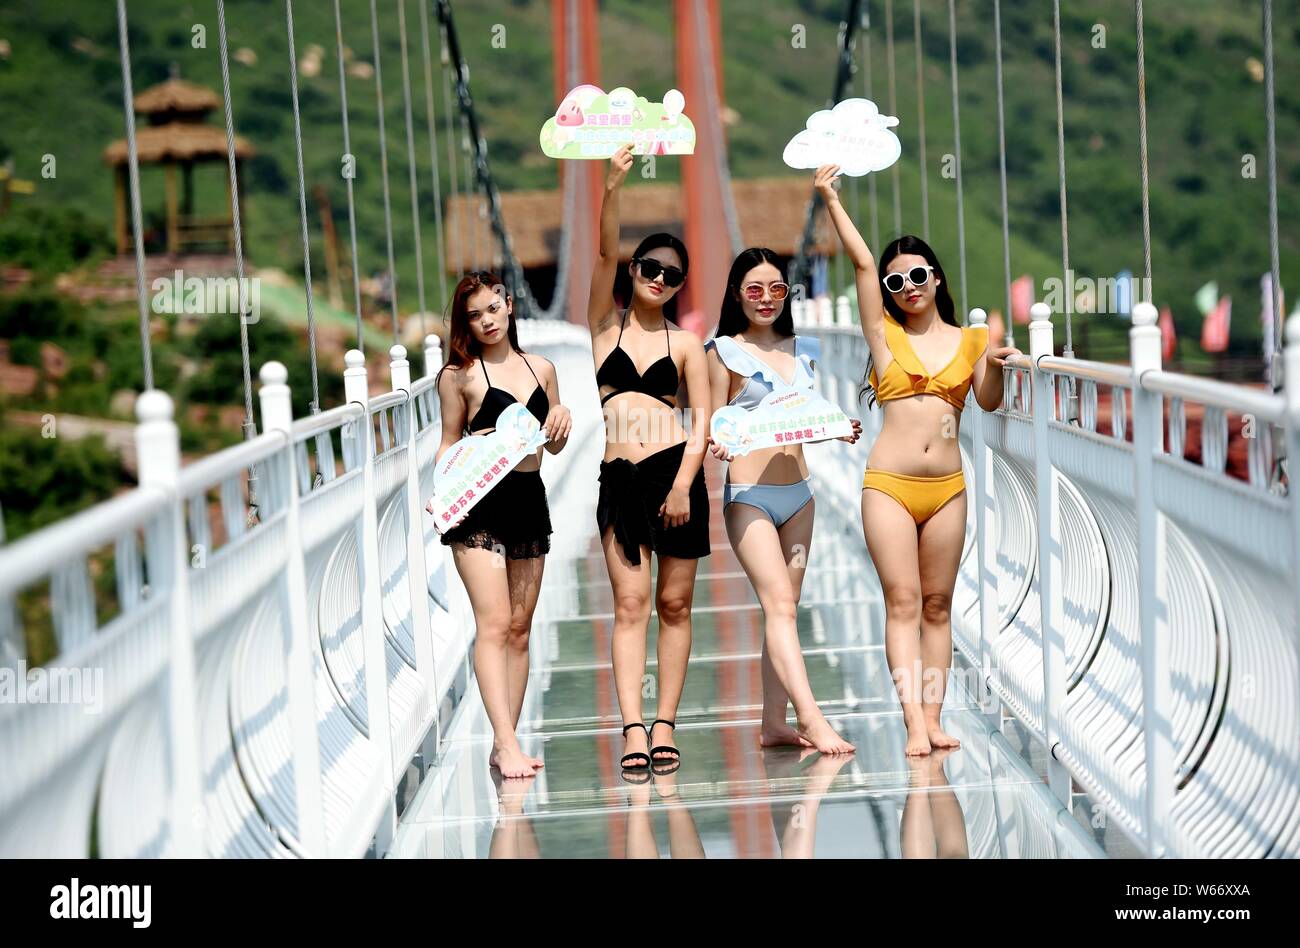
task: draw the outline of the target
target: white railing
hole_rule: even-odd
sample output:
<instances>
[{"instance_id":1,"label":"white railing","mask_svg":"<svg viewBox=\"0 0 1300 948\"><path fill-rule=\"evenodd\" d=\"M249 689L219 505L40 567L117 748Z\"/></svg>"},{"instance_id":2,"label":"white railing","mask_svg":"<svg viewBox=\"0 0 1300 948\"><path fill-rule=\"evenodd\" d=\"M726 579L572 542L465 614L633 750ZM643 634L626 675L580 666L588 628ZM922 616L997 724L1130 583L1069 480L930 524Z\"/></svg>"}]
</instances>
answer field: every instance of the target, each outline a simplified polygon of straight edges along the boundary
<instances>
[{"instance_id":1,"label":"white railing","mask_svg":"<svg viewBox=\"0 0 1300 948\"><path fill-rule=\"evenodd\" d=\"M1147 854L1208 857L1300 856L1300 499L1282 483L1270 483L1278 445L1292 461L1300 455L1300 318L1289 323L1285 391L1277 394L1166 372L1160 368L1160 335L1153 306L1134 307L1131 367L1054 357L1050 310L1039 303L1029 328L1030 352L1008 371L1004 407L989 415L970 402L960 434L968 485L968 535L953 606L954 642L996 696L1050 752L1048 783L1060 801L1071 803L1072 777ZM845 405L854 405L868 351L857 325L833 324L804 305L797 309L801 330L823 338L822 390ZM865 453L838 450L825 481L853 511ZM1229 413L1241 416L1249 453L1249 482L1226 475ZM1186 404L1204 406L1199 464L1184 458ZM1098 385L1111 392L1110 434L1098 432ZM879 410L865 411L868 439L878 426Z\"/></svg>"},{"instance_id":2,"label":"white railing","mask_svg":"<svg viewBox=\"0 0 1300 948\"><path fill-rule=\"evenodd\" d=\"M386 851L396 826L398 790L414 759L428 765L437 753L438 735L467 690L473 622L466 595L422 506L432 491L433 458L442 433L432 371L413 383L403 346L391 350L391 392L371 398L362 353L346 354L346 405L293 421L285 369L271 362L261 370L262 435L182 467L171 399L159 390L143 394L137 403L140 486L0 550L0 657L0 683L12 686L0 706L0 856L353 856ZM591 359L586 335L564 326L530 326L522 335L558 363ZM44 613L52 628L58 655L37 669L26 669L22 616ZM442 361L437 339L426 338L425 366L435 370Z\"/></svg>"}]
</instances>

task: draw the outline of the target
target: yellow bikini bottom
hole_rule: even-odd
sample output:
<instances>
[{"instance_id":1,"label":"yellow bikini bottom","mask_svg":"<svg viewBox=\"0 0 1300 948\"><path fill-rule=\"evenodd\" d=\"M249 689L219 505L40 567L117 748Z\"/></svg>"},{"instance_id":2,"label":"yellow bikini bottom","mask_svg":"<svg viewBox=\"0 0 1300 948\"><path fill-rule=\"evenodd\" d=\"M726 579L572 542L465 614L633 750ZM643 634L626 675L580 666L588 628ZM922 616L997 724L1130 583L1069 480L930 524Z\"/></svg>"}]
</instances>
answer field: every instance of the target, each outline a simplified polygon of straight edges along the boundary
<instances>
[{"instance_id":1,"label":"yellow bikini bottom","mask_svg":"<svg viewBox=\"0 0 1300 948\"><path fill-rule=\"evenodd\" d=\"M906 475L879 470L869 469L864 474L863 489L875 489L891 497L906 509L918 525L926 521L949 501L965 489L963 472L959 471L952 474L934 477Z\"/></svg>"}]
</instances>

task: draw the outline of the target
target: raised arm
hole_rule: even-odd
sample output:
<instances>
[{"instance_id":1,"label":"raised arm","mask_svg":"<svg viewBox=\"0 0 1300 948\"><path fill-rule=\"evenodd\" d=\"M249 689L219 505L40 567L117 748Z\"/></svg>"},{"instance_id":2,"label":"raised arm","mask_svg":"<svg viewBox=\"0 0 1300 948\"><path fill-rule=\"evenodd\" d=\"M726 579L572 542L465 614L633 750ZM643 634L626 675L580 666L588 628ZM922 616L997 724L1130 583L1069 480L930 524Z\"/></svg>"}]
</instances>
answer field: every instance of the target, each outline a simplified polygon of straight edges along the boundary
<instances>
[{"instance_id":1,"label":"raised arm","mask_svg":"<svg viewBox=\"0 0 1300 948\"><path fill-rule=\"evenodd\" d=\"M599 247L591 280L588 313L589 328L593 336L605 328L613 310L612 295L618 265L620 200L621 188L633 162L630 144L619 148L612 157L605 184L599 224Z\"/></svg>"},{"instance_id":2,"label":"raised arm","mask_svg":"<svg viewBox=\"0 0 1300 948\"><path fill-rule=\"evenodd\" d=\"M825 165L818 168L815 175L815 186L827 207L829 215L841 242L854 267L861 329L878 366L885 366L890 361L884 335L884 312L880 281L875 262L870 249L840 201L835 182L839 173L838 165Z\"/></svg>"}]
</instances>

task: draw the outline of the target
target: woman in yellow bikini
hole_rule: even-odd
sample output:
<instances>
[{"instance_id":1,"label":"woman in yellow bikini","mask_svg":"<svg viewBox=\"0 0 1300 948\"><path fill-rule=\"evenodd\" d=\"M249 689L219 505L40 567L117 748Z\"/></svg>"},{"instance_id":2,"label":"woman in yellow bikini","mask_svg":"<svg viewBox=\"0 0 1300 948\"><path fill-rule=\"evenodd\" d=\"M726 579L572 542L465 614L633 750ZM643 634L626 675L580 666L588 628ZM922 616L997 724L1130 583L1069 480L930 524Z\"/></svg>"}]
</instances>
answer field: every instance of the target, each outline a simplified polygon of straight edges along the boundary
<instances>
[{"instance_id":1,"label":"woman in yellow bikini","mask_svg":"<svg viewBox=\"0 0 1300 948\"><path fill-rule=\"evenodd\" d=\"M986 327L958 327L943 270L931 247L914 235L893 240L880 256L879 271L866 244L840 202L835 185L839 167L827 164L816 171L815 185L824 200L844 248L854 264L861 327L870 351L864 395L884 408L884 423L869 455L861 500L865 540L882 585L886 611L886 655L900 700L907 732L906 755L927 755L932 747L955 748L960 743L941 729L940 718L952 653L950 609L965 534L966 506L958 434L960 415L968 392L973 388L978 406L992 412L1002 404L1004 360L1020 351L1011 347L989 347Z\"/></svg>"}]
</instances>

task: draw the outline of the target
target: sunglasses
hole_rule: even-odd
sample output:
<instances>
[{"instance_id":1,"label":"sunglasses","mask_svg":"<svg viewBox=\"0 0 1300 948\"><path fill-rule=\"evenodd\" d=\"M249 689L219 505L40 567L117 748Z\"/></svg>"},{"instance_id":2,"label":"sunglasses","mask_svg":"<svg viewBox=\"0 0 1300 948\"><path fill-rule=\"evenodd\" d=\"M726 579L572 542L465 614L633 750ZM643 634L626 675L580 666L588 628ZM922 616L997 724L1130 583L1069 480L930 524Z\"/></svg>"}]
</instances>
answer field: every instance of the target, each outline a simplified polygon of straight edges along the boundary
<instances>
[{"instance_id":1,"label":"sunglasses","mask_svg":"<svg viewBox=\"0 0 1300 948\"><path fill-rule=\"evenodd\" d=\"M762 299L765 285L756 282L746 284L742 288L742 292L746 300L756 302ZM775 282L767 286L773 301L783 301L788 295L789 289L788 284L781 282Z\"/></svg>"},{"instance_id":2,"label":"sunglasses","mask_svg":"<svg viewBox=\"0 0 1300 948\"><path fill-rule=\"evenodd\" d=\"M886 289L893 293L897 293L903 290L908 281L915 287L919 287L927 283L933 268L927 265L914 267L907 271L906 276L898 271L886 275L882 282Z\"/></svg>"},{"instance_id":3,"label":"sunglasses","mask_svg":"<svg viewBox=\"0 0 1300 948\"><path fill-rule=\"evenodd\" d=\"M662 274L664 285L671 288L679 287L684 282L685 274L682 270L671 266L665 266L650 258L636 258L632 262L636 264L642 277L648 282L652 282Z\"/></svg>"}]
</instances>

